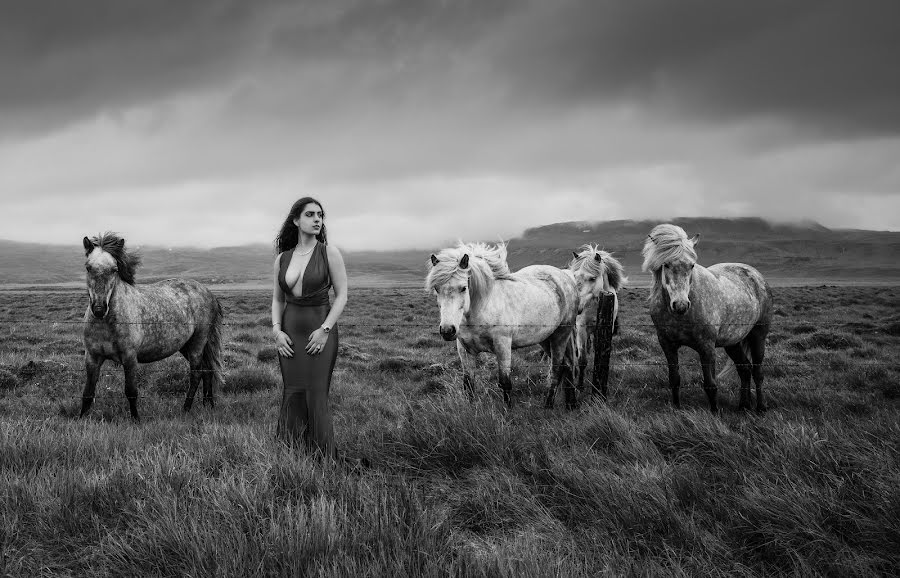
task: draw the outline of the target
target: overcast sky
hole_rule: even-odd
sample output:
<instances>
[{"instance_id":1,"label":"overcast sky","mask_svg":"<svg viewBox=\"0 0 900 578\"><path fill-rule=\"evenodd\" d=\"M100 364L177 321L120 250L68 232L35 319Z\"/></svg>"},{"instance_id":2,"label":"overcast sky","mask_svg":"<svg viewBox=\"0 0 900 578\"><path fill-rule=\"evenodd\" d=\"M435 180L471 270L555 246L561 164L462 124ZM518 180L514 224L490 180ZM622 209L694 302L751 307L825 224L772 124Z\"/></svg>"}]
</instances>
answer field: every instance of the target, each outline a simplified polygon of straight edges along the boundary
<instances>
[{"instance_id":1,"label":"overcast sky","mask_svg":"<svg viewBox=\"0 0 900 578\"><path fill-rule=\"evenodd\" d=\"M509 238L527 227L563 221L690 216L760 216L780 220L814 219L828 226L900 230L900 1L593 0L377 0L282 1L196 0L0 0L0 239L79 244L82 236L115 229L133 244L219 246L271 241L294 199L310 194L323 201L331 241L343 249L433 248L456 240Z\"/></svg>"}]
</instances>

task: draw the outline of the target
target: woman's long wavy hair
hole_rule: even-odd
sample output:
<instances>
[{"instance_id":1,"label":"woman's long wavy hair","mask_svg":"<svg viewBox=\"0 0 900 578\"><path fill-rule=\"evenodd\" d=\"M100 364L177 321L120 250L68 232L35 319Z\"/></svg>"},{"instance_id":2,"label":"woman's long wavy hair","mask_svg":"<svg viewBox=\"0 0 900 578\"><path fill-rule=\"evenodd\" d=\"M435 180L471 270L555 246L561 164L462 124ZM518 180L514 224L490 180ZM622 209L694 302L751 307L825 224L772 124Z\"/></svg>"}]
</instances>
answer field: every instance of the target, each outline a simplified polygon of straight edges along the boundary
<instances>
[{"instance_id":1,"label":"woman's long wavy hair","mask_svg":"<svg viewBox=\"0 0 900 578\"><path fill-rule=\"evenodd\" d=\"M321 229L316 238L321 244L327 244L326 228L324 220L325 213L324 209L319 201L311 197L303 197L295 202L292 206L289 213L281 227L275 239L275 245L276 253L280 253L295 248L299 241L299 233L298 228L293 221L299 217L306 205L312 203L318 205L323 213L323 220Z\"/></svg>"}]
</instances>

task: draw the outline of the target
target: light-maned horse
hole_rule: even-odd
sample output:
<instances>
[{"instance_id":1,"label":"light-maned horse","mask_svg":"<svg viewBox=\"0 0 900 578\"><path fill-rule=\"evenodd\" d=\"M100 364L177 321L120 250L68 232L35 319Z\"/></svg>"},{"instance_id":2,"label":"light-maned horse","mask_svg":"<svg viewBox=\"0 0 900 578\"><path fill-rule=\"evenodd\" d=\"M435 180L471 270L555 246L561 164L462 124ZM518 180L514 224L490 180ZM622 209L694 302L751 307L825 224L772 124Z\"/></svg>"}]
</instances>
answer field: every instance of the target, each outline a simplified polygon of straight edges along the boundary
<instances>
[{"instance_id":1,"label":"light-maned horse","mask_svg":"<svg viewBox=\"0 0 900 578\"><path fill-rule=\"evenodd\" d=\"M574 277L579 296L579 305L580 311L576 320L575 343L577 363L576 381L578 389L582 390L589 355L592 350L597 321L599 299L601 292L613 293L614 297L613 324L614 328L618 328L618 291L622 289L627 281L623 265L609 253L599 249L596 245L586 244L573 253L573 259L568 266Z\"/></svg>"},{"instance_id":2,"label":"light-maned horse","mask_svg":"<svg viewBox=\"0 0 900 578\"><path fill-rule=\"evenodd\" d=\"M578 312L578 296L573 277L565 271L549 265L533 265L525 267L514 273L508 268L506 246L502 243L492 247L482 243L460 244L456 247L444 249L430 257L430 268L425 281L426 291L435 291L440 312L440 333L446 341L456 340L457 350L464 372L464 387L470 395L474 395L474 381L478 355L483 352L493 353L497 359L499 373L498 380L506 405L511 405L511 349L539 344L551 360L550 386L544 407L553 408L557 388L562 382L566 395L566 405L570 408L577 404L572 379L574 360L570 341Z\"/></svg>"},{"instance_id":3,"label":"light-maned horse","mask_svg":"<svg viewBox=\"0 0 900 578\"><path fill-rule=\"evenodd\" d=\"M756 411L766 410L762 390L766 335L769 331L773 310L773 294L765 279L755 268L739 263L720 263L707 268L698 264L695 248L700 235L689 239L682 228L671 224L660 224L652 230L645 241L642 253L644 258L643 270L652 272L652 290L650 300L650 315L656 328L658 339L667 360L673 405L679 407L680 375L678 361L678 348L684 344L698 352L702 366L704 386L711 411L716 412L718 380L725 372L716 376L715 348L723 347L734 363L741 380L739 409L749 409L751 405L750 381L752 377L756 385Z\"/></svg>"},{"instance_id":4,"label":"light-maned horse","mask_svg":"<svg viewBox=\"0 0 900 578\"><path fill-rule=\"evenodd\" d=\"M220 302L208 288L193 280L171 279L140 286L134 285L134 274L140 263L140 256L126 251L124 240L113 233L105 233L91 239L84 237L83 242L86 258L87 286L90 302L85 314L83 336L85 352L86 383L82 400L81 417L88 412L92 404L101 367L107 359L120 363L124 367L125 392L133 419L138 420L137 404L138 386L136 378L138 364L158 361L180 352L190 364L190 382L183 408L186 412L191 408L198 385L203 380L204 403L214 404L214 391L222 381L221 354L221 339L223 312Z\"/></svg>"}]
</instances>

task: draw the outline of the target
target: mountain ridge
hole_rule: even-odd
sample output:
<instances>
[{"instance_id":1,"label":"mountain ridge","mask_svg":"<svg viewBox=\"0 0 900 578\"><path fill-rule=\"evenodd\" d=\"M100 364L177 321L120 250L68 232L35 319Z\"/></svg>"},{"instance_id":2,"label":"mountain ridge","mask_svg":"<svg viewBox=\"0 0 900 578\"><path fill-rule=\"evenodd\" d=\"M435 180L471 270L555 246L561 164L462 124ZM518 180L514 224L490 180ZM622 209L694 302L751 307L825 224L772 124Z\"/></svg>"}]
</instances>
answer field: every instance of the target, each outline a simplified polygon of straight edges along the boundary
<instances>
[{"instance_id":1,"label":"mountain ridge","mask_svg":"<svg viewBox=\"0 0 900 578\"><path fill-rule=\"evenodd\" d=\"M670 222L683 227L689 234L700 233L699 262L705 265L729 261L739 261L758 267L764 274L803 278L859 277L900 279L900 232L851 229L830 229L812 221L797 223L775 223L756 217L738 218L680 217L668 221L650 220L573 221L528 228L522 234L507 241L510 267L515 270L534 262L566 267L574 250L586 243L594 243L611 252L626 266L629 275L640 274L640 252L647 234L657 223ZM175 276L194 278L203 282L216 283L269 282L275 254L270 244L256 244L211 248L144 246L136 247L143 257L143 264L138 273L138 282L148 282ZM66 245L0 240L0 284L43 284L82 281L84 253L80 243ZM350 278L380 278L408 282L420 281L424 275L428 256L441 248L386 251L344 251Z\"/></svg>"}]
</instances>

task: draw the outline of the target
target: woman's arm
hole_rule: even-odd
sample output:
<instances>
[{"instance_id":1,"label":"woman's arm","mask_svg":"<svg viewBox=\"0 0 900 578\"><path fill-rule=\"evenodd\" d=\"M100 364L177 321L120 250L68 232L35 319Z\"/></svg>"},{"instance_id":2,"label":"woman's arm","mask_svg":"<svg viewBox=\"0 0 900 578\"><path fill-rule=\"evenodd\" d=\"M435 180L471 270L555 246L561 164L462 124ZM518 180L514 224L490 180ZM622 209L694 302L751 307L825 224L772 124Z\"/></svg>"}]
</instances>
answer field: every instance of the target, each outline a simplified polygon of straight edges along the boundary
<instances>
[{"instance_id":1,"label":"woman's arm","mask_svg":"<svg viewBox=\"0 0 900 578\"><path fill-rule=\"evenodd\" d=\"M329 327L333 327L341 315L346 305L348 297L348 290L347 275L344 262L340 252L335 246L327 245L326 248L332 284L335 292L335 299L330 312L323 324Z\"/></svg>"},{"instance_id":2,"label":"woman's arm","mask_svg":"<svg viewBox=\"0 0 900 578\"><path fill-rule=\"evenodd\" d=\"M285 297L279 283L280 264L281 254L279 254L274 263L274 272L273 293L271 309L271 317L272 329L276 342L276 348L280 354L290 358L293 354L293 350L291 346L293 343L289 336L281 330L281 322L285 304Z\"/></svg>"}]
</instances>

